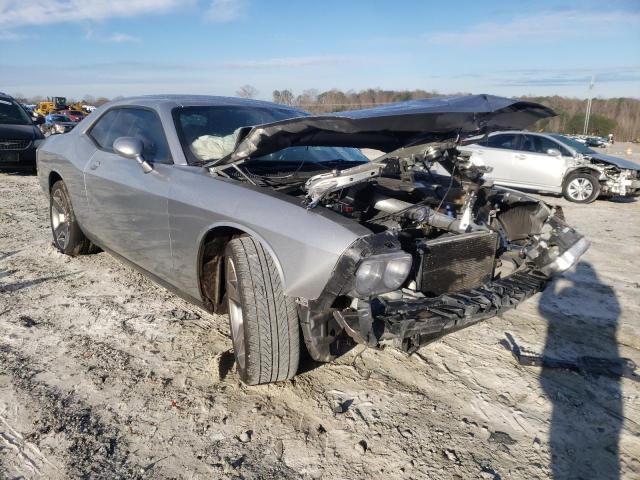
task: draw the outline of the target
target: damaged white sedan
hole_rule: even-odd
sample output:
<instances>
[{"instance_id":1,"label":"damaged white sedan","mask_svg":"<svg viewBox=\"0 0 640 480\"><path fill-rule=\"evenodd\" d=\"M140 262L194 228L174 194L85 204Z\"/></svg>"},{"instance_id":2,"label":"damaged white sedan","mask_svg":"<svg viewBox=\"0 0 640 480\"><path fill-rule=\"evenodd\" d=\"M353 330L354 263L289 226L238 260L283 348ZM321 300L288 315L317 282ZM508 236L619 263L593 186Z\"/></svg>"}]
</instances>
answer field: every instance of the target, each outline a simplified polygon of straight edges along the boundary
<instances>
[{"instance_id":1,"label":"damaged white sedan","mask_svg":"<svg viewBox=\"0 0 640 480\"><path fill-rule=\"evenodd\" d=\"M463 136L510 127L523 128L555 113L539 104L483 95L413 101L366 110L316 116L285 106L250 100L215 97L161 96L124 99L104 105L68 134L48 138L38 151L38 176L49 199L54 245L69 256L90 252L97 246L127 261L157 281L211 312L228 313L238 372L245 383L256 384L283 380L295 376L303 344L313 359L328 362L358 342L374 347L389 345L410 352L440 336L504 312L544 288L550 276L572 267L590 243L565 223L560 210L513 190L495 187L482 176L487 169L474 165L457 149ZM375 148L387 153L370 162L357 148Z\"/></svg>"},{"instance_id":2,"label":"damaged white sedan","mask_svg":"<svg viewBox=\"0 0 640 480\"><path fill-rule=\"evenodd\" d=\"M640 165L624 159L600 153L575 140L559 134L546 134L521 131L503 131L492 133L474 144L465 146L461 149L471 154L471 160L474 164L489 166L492 170L487 176L497 184L515 188L561 194L569 201L579 203L591 203L599 197L616 196L637 196L640 192Z\"/></svg>"}]
</instances>

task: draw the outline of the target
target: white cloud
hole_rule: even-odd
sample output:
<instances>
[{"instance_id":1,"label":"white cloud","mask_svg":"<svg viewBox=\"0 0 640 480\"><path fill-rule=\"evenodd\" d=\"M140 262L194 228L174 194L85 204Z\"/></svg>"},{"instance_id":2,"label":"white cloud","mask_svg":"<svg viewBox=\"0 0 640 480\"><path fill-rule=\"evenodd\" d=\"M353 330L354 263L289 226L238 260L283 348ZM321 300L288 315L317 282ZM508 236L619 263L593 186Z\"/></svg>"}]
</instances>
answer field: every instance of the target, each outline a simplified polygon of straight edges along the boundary
<instances>
[{"instance_id":1,"label":"white cloud","mask_svg":"<svg viewBox=\"0 0 640 480\"><path fill-rule=\"evenodd\" d=\"M632 12L597 10L599 11L589 11L567 10L563 11L545 12L537 14L517 17L501 22L483 22L462 30L458 24L455 32L434 32L423 35L427 41L434 44L470 46L512 41L533 40L541 42L553 42L561 38L585 35L607 35L615 33L618 27L640 25L640 13Z\"/></svg>"},{"instance_id":2,"label":"white cloud","mask_svg":"<svg viewBox=\"0 0 640 480\"><path fill-rule=\"evenodd\" d=\"M0 41L15 41L22 40L29 37L27 35L8 30L1 30L0 28Z\"/></svg>"},{"instance_id":3,"label":"white cloud","mask_svg":"<svg viewBox=\"0 0 640 480\"><path fill-rule=\"evenodd\" d=\"M117 43L122 43L139 42L140 40L139 38L128 34L119 32L116 32L104 38L104 42Z\"/></svg>"},{"instance_id":4,"label":"white cloud","mask_svg":"<svg viewBox=\"0 0 640 480\"><path fill-rule=\"evenodd\" d=\"M268 69L275 68L300 67L326 65L333 65L338 64L359 62L363 59L359 57L337 56L311 56L307 57L290 57L272 58L261 60L246 60L227 62L215 66L232 69Z\"/></svg>"},{"instance_id":5,"label":"white cloud","mask_svg":"<svg viewBox=\"0 0 640 480\"><path fill-rule=\"evenodd\" d=\"M125 43L140 42L140 38L130 35L126 33L118 32L114 32L109 34L105 34L99 31L95 32L93 28L89 27L85 27L85 39L95 41L106 43Z\"/></svg>"},{"instance_id":6,"label":"white cloud","mask_svg":"<svg viewBox=\"0 0 640 480\"><path fill-rule=\"evenodd\" d=\"M247 4L246 0L212 0L211 5L205 16L207 19L215 22L224 23L233 21L241 17L245 14L247 8Z\"/></svg>"},{"instance_id":7,"label":"white cloud","mask_svg":"<svg viewBox=\"0 0 640 480\"><path fill-rule=\"evenodd\" d=\"M4 30L33 25L41 25L68 22L88 22L105 20L111 18L119 18L130 17L145 13L162 13L180 6L191 4L193 0L0 0L0 29Z\"/></svg>"}]
</instances>

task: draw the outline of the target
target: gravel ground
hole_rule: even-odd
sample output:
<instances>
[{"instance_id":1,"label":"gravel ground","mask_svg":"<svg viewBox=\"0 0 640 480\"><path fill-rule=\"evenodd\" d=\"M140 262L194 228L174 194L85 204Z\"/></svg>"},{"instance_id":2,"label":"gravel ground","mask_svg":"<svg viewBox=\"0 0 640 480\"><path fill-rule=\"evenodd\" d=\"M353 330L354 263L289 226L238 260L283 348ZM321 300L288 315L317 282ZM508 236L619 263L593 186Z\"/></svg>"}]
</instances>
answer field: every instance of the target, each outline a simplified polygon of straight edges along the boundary
<instances>
[{"instance_id":1,"label":"gravel ground","mask_svg":"<svg viewBox=\"0 0 640 480\"><path fill-rule=\"evenodd\" d=\"M409 357L395 350L375 351L359 347L332 364L303 364L303 372L289 383L246 388L235 373L226 317L210 315L176 297L105 253L73 258L62 255L51 246L47 205L34 176L0 174L0 478L244 478L248 479L329 478L496 478L640 478L640 383L637 378L618 378L559 369L520 366L504 345L509 335L520 345L532 351L570 361L584 355L640 360L640 201L602 201L580 207L550 196L545 199L563 205L568 221L587 235L594 244L577 267L517 310L448 336ZM640 158L640 149L635 144L633 156Z\"/></svg>"}]
</instances>

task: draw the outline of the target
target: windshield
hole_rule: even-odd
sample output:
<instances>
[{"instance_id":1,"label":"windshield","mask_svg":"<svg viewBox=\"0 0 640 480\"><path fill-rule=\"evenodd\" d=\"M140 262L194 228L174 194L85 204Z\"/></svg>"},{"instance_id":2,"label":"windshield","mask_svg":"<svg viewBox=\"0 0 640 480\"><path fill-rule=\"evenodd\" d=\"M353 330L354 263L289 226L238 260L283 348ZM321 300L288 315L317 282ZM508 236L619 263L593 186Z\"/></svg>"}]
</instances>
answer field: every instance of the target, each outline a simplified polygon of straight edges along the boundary
<instances>
[{"instance_id":1,"label":"windshield","mask_svg":"<svg viewBox=\"0 0 640 480\"><path fill-rule=\"evenodd\" d=\"M305 113L284 109L261 107L215 106L202 106L174 109L174 122L185 153L191 163L201 163L220 159L232 152L236 143L239 128L275 122L304 115ZM318 147L298 146L286 148L271 154L259 157L252 157L251 161L280 163L285 162L308 162L312 163L347 162L363 163L369 160L358 149L343 147Z\"/></svg>"},{"instance_id":2,"label":"windshield","mask_svg":"<svg viewBox=\"0 0 640 480\"><path fill-rule=\"evenodd\" d=\"M71 122L71 120L69 117L62 115L52 115L50 118L51 121L60 122Z\"/></svg>"},{"instance_id":3,"label":"windshield","mask_svg":"<svg viewBox=\"0 0 640 480\"><path fill-rule=\"evenodd\" d=\"M26 111L15 103L7 100L0 100L0 124L32 125L32 123Z\"/></svg>"},{"instance_id":4,"label":"windshield","mask_svg":"<svg viewBox=\"0 0 640 480\"><path fill-rule=\"evenodd\" d=\"M579 153L587 155L592 154L596 152L585 145L573 139L557 134L552 134L551 136L560 142L574 149Z\"/></svg>"}]
</instances>

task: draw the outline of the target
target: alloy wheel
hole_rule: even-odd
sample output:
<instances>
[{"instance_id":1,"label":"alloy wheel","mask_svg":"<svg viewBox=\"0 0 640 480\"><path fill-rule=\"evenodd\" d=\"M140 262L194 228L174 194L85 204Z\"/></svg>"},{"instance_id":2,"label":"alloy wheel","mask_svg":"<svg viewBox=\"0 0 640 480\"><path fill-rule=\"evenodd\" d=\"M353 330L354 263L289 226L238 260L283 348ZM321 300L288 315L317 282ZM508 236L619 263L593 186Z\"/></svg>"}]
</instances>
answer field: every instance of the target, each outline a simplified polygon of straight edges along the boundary
<instances>
[{"instance_id":1,"label":"alloy wheel","mask_svg":"<svg viewBox=\"0 0 640 480\"><path fill-rule=\"evenodd\" d=\"M69 243L71 226L70 223L70 214L68 204L62 190L58 189L52 194L51 213L51 218L54 241L60 250L65 250Z\"/></svg>"},{"instance_id":2,"label":"alloy wheel","mask_svg":"<svg viewBox=\"0 0 640 480\"><path fill-rule=\"evenodd\" d=\"M228 302L228 308L233 346L237 362L240 369L245 369L245 353L246 351L244 329L244 322L238 282L238 277L235 265L231 257L227 257L226 274L226 291Z\"/></svg>"},{"instance_id":3,"label":"alloy wheel","mask_svg":"<svg viewBox=\"0 0 640 480\"><path fill-rule=\"evenodd\" d=\"M567 192L570 197L574 200L580 201L584 201L592 195L594 188L593 183L587 178L579 177L574 179L569 183Z\"/></svg>"}]
</instances>

